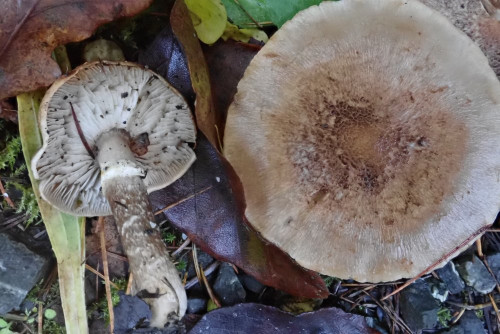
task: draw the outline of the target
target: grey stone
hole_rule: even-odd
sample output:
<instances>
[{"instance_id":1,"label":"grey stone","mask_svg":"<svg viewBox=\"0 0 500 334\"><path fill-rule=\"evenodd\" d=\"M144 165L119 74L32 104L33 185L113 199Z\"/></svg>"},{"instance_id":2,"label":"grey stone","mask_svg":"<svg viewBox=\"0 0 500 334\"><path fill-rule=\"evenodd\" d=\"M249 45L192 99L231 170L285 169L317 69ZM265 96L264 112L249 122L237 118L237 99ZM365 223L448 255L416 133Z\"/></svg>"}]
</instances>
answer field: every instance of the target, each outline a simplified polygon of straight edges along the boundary
<instances>
[{"instance_id":1,"label":"grey stone","mask_svg":"<svg viewBox=\"0 0 500 334\"><path fill-rule=\"evenodd\" d=\"M486 257L486 259L492 271L496 277L497 280L500 280L500 253L496 253Z\"/></svg>"},{"instance_id":2,"label":"grey stone","mask_svg":"<svg viewBox=\"0 0 500 334\"><path fill-rule=\"evenodd\" d=\"M230 306L239 303L244 302L246 297L246 292L239 280L231 265L226 263L222 263L219 269L218 275L213 286L216 295L220 298L220 302L225 306Z\"/></svg>"},{"instance_id":3,"label":"grey stone","mask_svg":"<svg viewBox=\"0 0 500 334\"><path fill-rule=\"evenodd\" d=\"M258 282L255 278L249 275L245 274L242 274L238 276L238 277L243 286L249 291L250 291L254 293L259 294L263 291L265 287L262 283Z\"/></svg>"},{"instance_id":4,"label":"grey stone","mask_svg":"<svg viewBox=\"0 0 500 334\"><path fill-rule=\"evenodd\" d=\"M484 334L486 333L483 322L479 319L473 311L466 311L460 319L457 325L453 326L452 328L446 331L442 332L442 334Z\"/></svg>"},{"instance_id":5,"label":"grey stone","mask_svg":"<svg viewBox=\"0 0 500 334\"><path fill-rule=\"evenodd\" d=\"M200 313L206 311L207 307L207 300L203 298L196 297L194 298L190 298L188 299L187 308L187 313L193 314L196 313Z\"/></svg>"},{"instance_id":6,"label":"grey stone","mask_svg":"<svg viewBox=\"0 0 500 334\"><path fill-rule=\"evenodd\" d=\"M496 286L496 282L483 263L476 255L459 258L456 262L456 268L460 275L467 285L472 287L478 292L482 294L486 294L491 292Z\"/></svg>"},{"instance_id":7,"label":"grey stone","mask_svg":"<svg viewBox=\"0 0 500 334\"><path fill-rule=\"evenodd\" d=\"M463 281L460 277L457 271L453 262L449 261L444 267L436 270L436 272L441 280L445 283L448 290L451 294L456 294L462 292L465 287L465 283Z\"/></svg>"},{"instance_id":8,"label":"grey stone","mask_svg":"<svg viewBox=\"0 0 500 334\"><path fill-rule=\"evenodd\" d=\"M141 299L135 296L126 295L120 292L120 302L113 308L114 312L114 320L115 332L118 334L125 333L131 329L136 328L138 325L151 318L151 312L148 305Z\"/></svg>"},{"instance_id":9,"label":"grey stone","mask_svg":"<svg viewBox=\"0 0 500 334\"><path fill-rule=\"evenodd\" d=\"M412 331L416 332L423 329L431 329L436 326L438 319L438 312L441 304L432 296L430 288L424 280L418 280L412 284L401 292L400 301L400 309L403 318Z\"/></svg>"},{"instance_id":10,"label":"grey stone","mask_svg":"<svg viewBox=\"0 0 500 334\"><path fill-rule=\"evenodd\" d=\"M0 234L0 297L0 314L4 314L14 309L18 308L28 293L34 286L41 277L48 263L48 259L37 254L28 249L25 245L13 239L5 234Z\"/></svg>"}]
</instances>

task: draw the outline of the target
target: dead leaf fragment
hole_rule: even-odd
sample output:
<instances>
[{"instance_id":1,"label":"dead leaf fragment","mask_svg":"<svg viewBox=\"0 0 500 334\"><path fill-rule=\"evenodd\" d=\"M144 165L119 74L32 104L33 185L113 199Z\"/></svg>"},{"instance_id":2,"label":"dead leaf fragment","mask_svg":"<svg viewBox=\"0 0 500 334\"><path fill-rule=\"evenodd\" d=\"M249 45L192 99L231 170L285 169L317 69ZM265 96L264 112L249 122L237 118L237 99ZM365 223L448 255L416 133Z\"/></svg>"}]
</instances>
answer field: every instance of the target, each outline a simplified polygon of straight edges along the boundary
<instances>
[{"instance_id":1,"label":"dead leaf fragment","mask_svg":"<svg viewBox=\"0 0 500 334\"><path fill-rule=\"evenodd\" d=\"M146 8L152 0L118 0L102 1L80 0L26 0L20 1L0 0L0 8L2 8L2 14L0 18L0 99L50 85L61 73L57 63L51 59L51 52L59 45L82 40L90 36L98 26L120 17L131 16Z\"/></svg>"}]
</instances>

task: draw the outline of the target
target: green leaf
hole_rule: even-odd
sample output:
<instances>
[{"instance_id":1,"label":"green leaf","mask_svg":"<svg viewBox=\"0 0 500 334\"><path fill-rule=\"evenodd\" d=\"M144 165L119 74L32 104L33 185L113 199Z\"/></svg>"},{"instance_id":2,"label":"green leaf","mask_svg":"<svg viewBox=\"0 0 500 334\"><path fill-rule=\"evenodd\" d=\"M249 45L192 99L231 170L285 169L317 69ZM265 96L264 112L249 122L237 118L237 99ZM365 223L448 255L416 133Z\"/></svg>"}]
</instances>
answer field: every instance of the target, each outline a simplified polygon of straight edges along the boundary
<instances>
[{"instance_id":1,"label":"green leaf","mask_svg":"<svg viewBox=\"0 0 500 334\"><path fill-rule=\"evenodd\" d=\"M61 212L42 199L38 187L38 182L34 177L30 167L32 158L42 145L42 139L37 122L40 103L44 95L43 91L20 94L17 98L18 106L18 120L23 152L32 185L45 226L53 249L57 259L61 298L67 333L88 333L84 293L84 271L84 219Z\"/></svg>"},{"instance_id":2,"label":"green leaf","mask_svg":"<svg viewBox=\"0 0 500 334\"><path fill-rule=\"evenodd\" d=\"M271 21L269 14L269 9L267 4L267 0L238 0L238 4L235 0L222 0L222 1L226 8L228 18L235 24L240 27L257 27L253 21L254 20L260 24L265 24Z\"/></svg>"},{"instance_id":3,"label":"green leaf","mask_svg":"<svg viewBox=\"0 0 500 334\"><path fill-rule=\"evenodd\" d=\"M293 17L300 11L313 5L317 5L324 0L238 0L236 4L236 0L222 0L227 10L228 17L233 23L241 27L247 27L251 26L255 27L252 18L260 24L264 24L268 21L270 21L277 26L280 27L287 21Z\"/></svg>"},{"instance_id":4,"label":"green leaf","mask_svg":"<svg viewBox=\"0 0 500 334\"><path fill-rule=\"evenodd\" d=\"M49 308L44 311L44 317L49 320L50 320L54 319L57 315L56 311L55 311L52 309Z\"/></svg>"},{"instance_id":5,"label":"green leaf","mask_svg":"<svg viewBox=\"0 0 500 334\"><path fill-rule=\"evenodd\" d=\"M3 328L1 329L0 330L0 334L12 334L15 332L13 332L8 328Z\"/></svg>"},{"instance_id":6,"label":"green leaf","mask_svg":"<svg viewBox=\"0 0 500 334\"><path fill-rule=\"evenodd\" d=\"M248 29L246 28L240 29L235 25L228 22L226 28L222 37L225 41L230 38L231 39L247 43L251 38L261 41L265 43L268 41L268 36L264 31L257 29Z\"/></svg>"},{"instance_id":7,"label":"green leaf","mask_svg":"<svg viewBox=\"0 0 500 334\"><path fill-rule=\"evenodd\" d=\"M3 319L1 317L0 320L0 328L4 328L9 326L9 323Z\"/></svg>"},{"instance_id":8,"label":"green leaf","mask_svg":"<svg viewBox=\"0 0 500 334\"><path fill-rule=\"evenodd\" d=\"M226 26L227 16L225 7L220 0L184 0L190 12L193 24L199 39L206 44L214 44L222 35Z\"/></svg>"},{"instance_id":9,"label":"green leaf","mask_svg":"<svg viewBox=\"0 0 500 334\"><path fill-rule=\"evenodd\" d=\"M209 312L213 310L218 309L218 307L212 299L209 299L207 305L207 312Z\"/></svg>"}]
</instances>

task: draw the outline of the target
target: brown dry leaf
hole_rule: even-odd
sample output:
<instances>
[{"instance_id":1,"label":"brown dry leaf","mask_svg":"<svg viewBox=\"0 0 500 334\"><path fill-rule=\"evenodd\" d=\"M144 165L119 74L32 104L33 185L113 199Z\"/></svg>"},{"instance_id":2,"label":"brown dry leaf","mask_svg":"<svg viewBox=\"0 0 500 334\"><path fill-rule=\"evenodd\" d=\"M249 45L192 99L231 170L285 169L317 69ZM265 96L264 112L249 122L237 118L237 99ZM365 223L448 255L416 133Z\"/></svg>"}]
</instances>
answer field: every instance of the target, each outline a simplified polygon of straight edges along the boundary
<instances>
[{"instance_id":1,"label":"brown dry leaf","mask_svg":"<svg viewBox=\"0 0 500 334\"><path fill-rule=\"evenodd\" d=\"M188 9L183 0L177 0L174 5L171 12L170 21L173 33L175 34L181 45L186 56L191 77L192 86L196 94L196 99L195 110L197 126L206 136L213 146L220 149L220 137L217 132L220 131L221 119L217 116L213 105L209 74L204 56L190 17Z\"/></svg>"},{"instance_id":2,"label":"brown dry leaf","mask_svg":"<svg viewBox=\"0 0 500 334\"><path fill-rule=\"evenodd\" d=\"M219 130L220 139L223 135L228 108L237 90L237 86L251 60L261 47L261 45L244 43L229 40L227 41L220 41L210 46L204 46L203 49L210 73L210 77L212 85L214 104L217 112L223 121Z\"/></svg>"},{"instance_id":3,"label":"brown dry leaf","mask_svg":"<svg viewBox=\"0 0 500 334\"><path fill-rule=\"evenodd\" d=\"M50 85L61 73L57 63L51 59L51 52L59 45L82 40L90 36L98 26L120 17L131 16L146 8L153 0L118 0L102 1L80 0L26 0L20 1L0 0L0 7L2 11L0 18L0 99Z\"/></svg>"},{"instance_id":4,"label":"brown dry leaf","mask_svg":"<svg viewBox=\"0 0 500 334\"><path fill-rule=\"evenodd\" d=\"M0 100L0 118L13 122L17 124L17 112L12 105L8 100Z\"/></svg>"}]
</instances>

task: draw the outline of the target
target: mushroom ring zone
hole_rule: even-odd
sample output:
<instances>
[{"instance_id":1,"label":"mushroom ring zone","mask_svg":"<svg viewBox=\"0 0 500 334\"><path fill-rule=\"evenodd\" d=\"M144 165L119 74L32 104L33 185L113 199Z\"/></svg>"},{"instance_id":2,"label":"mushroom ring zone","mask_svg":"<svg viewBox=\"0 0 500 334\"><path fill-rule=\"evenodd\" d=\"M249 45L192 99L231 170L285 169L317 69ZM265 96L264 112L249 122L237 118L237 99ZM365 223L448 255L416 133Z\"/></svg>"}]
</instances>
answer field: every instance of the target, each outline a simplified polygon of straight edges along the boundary
<instances>
[{"instance_id":1,"label":"mushroom ring zone","mask_svg":"<svg viewBox=\"0 0 500 334\"><path fill-rule=\"evenodd\" d=\"M480 236L477 232L494 222L500 205L500 84L483 53L469 38L438 13L417 1L389 0L345 0L337 2L325 2L301 12L283 26L258 53L247 69L228 112L224 138L224 153L242 181L247 205L245 213L250 222L264 237L284 250L304 267L339 278L376 282L415 276L436 263L444 263Z\"/></svg>"}]
</instances>

